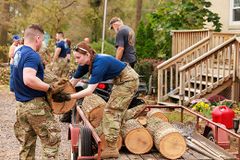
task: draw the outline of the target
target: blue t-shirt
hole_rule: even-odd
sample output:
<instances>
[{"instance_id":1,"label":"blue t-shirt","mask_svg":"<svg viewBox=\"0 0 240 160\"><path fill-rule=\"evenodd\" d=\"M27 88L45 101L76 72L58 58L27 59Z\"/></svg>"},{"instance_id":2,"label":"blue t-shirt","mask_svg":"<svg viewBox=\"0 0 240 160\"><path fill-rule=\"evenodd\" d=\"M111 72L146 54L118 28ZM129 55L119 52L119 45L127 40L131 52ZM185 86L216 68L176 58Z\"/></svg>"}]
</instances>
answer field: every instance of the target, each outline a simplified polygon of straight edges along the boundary
<instances>
[{"instance_id":1,"label":"blue t-shirt","mask_svg":"<svg viewBox=\"0 0 240 160\"><path fill-rule=\"evenodd\" d=\"M119 76L121 72L126 66L126 64L120 61L109 55L101 54L97 54L94 60L92 68L92 73L89 82L89 84L94 84L111 79L113 79L118 76ZM90 65L79 66L81 65L79 65L76 72L74 76L74 78L80 78L86 74L87 72L88 74L89 66Z\"/></svg>"},{"instance_id":2,"label":"blue t-shirt","mask_svg":"<svg viewBox=\"0 0 240 160\"><path fill-rule=\"evenodd\" d=\"M24 102L29 101L35 98L36 97L41 97L45 96L46 93L41 91L35 90L25 85L23 81L23 69L26 67L32 68L36 70L37 71L36 76L42 80L43 80L44 76L44 70L43 65L41 60L40 55L31 48L27 46L23 46L20 48L15 52L14 61L13 75L14 87L15 96L17 101Z\"/></svg>"},{"instance_id":3,"label":"blue t-shirt","mask_svg":"<svg viewBox=\"0 0 240 160\"><path fill-rule=\"evenodd\" d=\"M71 49L65 41L66 54L71 54Z\"/></svg>"},{"instance_id":4,"label":"blue t-shirt","mask_svg":"<svg viewBox=\"0 0 240 160\"><path fill-rule=\"evenodd\" d=\"M59 56L59 57L64 58L66 57L67 52L68 48L66 46L66 42L62 40L56 43L56 48L61 48L61 50Z\"/></svg>"}]
</instances>

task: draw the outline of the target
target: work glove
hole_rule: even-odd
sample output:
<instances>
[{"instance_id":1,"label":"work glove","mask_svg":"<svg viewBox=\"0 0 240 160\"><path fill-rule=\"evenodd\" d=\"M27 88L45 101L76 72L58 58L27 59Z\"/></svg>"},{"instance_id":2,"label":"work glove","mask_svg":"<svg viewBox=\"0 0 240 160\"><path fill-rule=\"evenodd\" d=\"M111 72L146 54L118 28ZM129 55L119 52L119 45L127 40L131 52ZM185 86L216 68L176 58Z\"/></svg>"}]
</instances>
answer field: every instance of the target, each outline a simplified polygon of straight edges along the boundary
<instances>
[{"instance_id":1,"label":"work glove","mask_svg":"<svg viewBox=\"0 0 240 160\"><path fill-rule=\"evenodd\" d=\"M57 93L52 95L53 101L56 102L63 102L71 100L71 97L69 93L66 93L62 91L62 92Z\"/></svg>"},{"instance_id":2,"label":"work glove","mask_svg":"<svg viewBox=\"0 0 240 160\"><path fill-rule=\"evenodd\" d=\"M49 88L47 92L48 93L49 93L53 94L58 93L62 91L63 91L64 88L68 80L64 78L59 79L57 82L55 82L51 83Z\"/></svg>"}]
</instances>

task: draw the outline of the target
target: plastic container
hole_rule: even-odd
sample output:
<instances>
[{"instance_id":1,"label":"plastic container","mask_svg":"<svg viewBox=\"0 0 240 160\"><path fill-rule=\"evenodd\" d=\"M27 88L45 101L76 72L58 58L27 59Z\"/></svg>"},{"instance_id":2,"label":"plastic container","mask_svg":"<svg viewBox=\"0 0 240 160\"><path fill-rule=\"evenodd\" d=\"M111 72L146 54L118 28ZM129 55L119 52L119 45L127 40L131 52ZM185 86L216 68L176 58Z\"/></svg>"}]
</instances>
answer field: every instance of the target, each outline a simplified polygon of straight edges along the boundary
<instances>
[{"instance_id":1,"label":"plastic container","mask_svg":"<svg viewBox=\"0 0 240 160\"><path fill-rule=\"evenodd\" d=\"M234 111L226 106L217 106L217 107L213 109L212 114L212 118L213 122L220 123L225 125L227 129L232 129L233 127L233 120L235 115Z\"/></svg>"}]
</instances>

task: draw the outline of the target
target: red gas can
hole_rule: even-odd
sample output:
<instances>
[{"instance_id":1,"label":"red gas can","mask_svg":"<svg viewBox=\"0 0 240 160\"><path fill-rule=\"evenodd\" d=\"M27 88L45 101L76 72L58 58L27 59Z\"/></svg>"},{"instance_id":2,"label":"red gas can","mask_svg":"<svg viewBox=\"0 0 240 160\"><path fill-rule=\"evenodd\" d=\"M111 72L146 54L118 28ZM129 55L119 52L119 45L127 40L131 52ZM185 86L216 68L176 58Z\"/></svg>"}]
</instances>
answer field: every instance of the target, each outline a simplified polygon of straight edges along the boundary
<instances>
[{"instance_id":1,"label":"red gas can","mask_svg":"<svg viewBox=\"0 0 240 160\"><path fill-rule=\"evenodd\" d=\"M225 128L232 129L233 127L233 119L235 115L234 111L226 106L218 106L214 108L212 112L212 118L213 122L224 124L227 127Z\"/></svg>"}]
</instances>

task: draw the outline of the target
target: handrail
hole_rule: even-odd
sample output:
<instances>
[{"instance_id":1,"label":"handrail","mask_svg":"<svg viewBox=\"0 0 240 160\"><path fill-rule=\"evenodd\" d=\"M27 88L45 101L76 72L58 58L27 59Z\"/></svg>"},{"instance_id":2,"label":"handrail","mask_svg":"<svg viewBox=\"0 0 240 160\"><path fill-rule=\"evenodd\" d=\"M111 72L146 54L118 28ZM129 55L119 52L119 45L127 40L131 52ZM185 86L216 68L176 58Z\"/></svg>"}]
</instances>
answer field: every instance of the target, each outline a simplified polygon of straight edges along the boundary
<instances>
[{"instance_id":1,"label":"handrail","mask_svg":"<svg viewBox=\"0 0 240 160\"><path fill-rule=\"evenodd\" d=\"M179 72L181 72L189 68L194 65L195 65L199 62L210 56L210 55L214 53L220 49L236 40L236 36L233 37L220 45L214 48L208 52L202 55L193 61L179 68Z\"/></svg>"},{"instance_id":2,"label":"handrail","mask_svg":"<svg viewBox=\"0 0 240 160\"><path fill-rule=\"evenodd\" d=\"M195 30L171 30L171 32L179 32L177 33L186 32L195 32L208 31L212 31L208 29L197 29Z\"/></svg>"},{"instance_id":3,"label":"handrail","mask_svg":"<svg viewBox=\"0 0 240 160\"><path fill-rule=\"evenodd\" d=\"M209 36L201 40L185 50L181 52L175 56L171 58L157 66L157 69L160 69L164 67L168 67L165 65L171 64L169 63L173 62L181 57L182 57L187 53L191 51L193 51L191 50L201 45L211 39L210 38Z\"/></svg>"}]
</instances>

